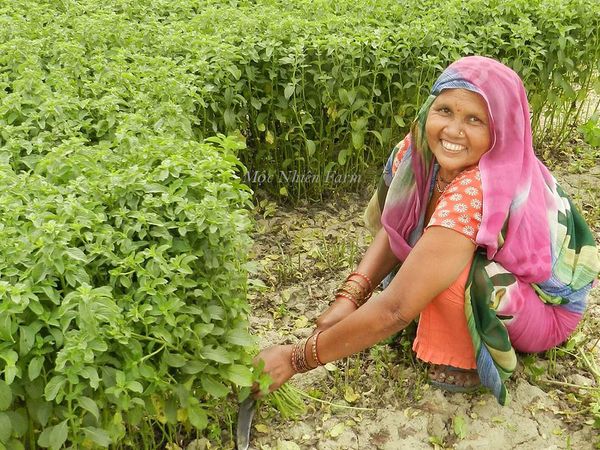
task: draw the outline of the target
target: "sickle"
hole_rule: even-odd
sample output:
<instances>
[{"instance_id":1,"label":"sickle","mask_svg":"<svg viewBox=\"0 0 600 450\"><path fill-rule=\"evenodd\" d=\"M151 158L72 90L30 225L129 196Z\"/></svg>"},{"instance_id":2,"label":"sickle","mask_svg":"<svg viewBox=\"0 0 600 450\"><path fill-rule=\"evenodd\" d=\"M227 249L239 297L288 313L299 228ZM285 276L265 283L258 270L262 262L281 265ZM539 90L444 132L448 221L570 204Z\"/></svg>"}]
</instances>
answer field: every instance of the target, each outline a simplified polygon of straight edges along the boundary
<instances>
[{"instance_id":1,"label":"sickle","mask_svg":"<svg viewBox=\"0 0 600 450\"><path fill-rule=\"evenodd\" d=\"M256 409L256 400L251 397L247 397L240 405L238 414L236 434L236 444L237 450L248 450L249 446L252 420Z\"/></svg>"}]
</instances>

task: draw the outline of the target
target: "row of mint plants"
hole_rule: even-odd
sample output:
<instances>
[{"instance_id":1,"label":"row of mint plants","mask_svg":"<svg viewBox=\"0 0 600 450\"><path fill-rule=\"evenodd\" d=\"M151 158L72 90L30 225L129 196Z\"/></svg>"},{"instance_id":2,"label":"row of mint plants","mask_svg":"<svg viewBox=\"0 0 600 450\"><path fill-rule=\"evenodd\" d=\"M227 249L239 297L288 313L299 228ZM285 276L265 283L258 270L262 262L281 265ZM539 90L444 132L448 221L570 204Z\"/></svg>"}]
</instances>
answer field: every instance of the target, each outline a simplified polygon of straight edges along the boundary
<instances>
[{"instance_id":1,"label":"row of mint plants","mask_svg":"<svg viewBox=\"0 0 600 450\"><path fill-rule=\"evenodd\" d=\"M16 155L13 164L33 168L39 155L72 136L90 143L105 142L122 145L131 137L151 132L200 141L216 133L240 132L248 141L248 150L240 155L248 169L247 182L271 181L271 187L286 196L317 198L325 191L341 187L334 181L355 180L372 164L381 162L392 144L404 134L434 79L448 63L464 55L481 54L500 59L520 73L529 91L536 142L557 146L571 135L574 122L592 112L584 109L589 91L594 88L600 56L600 4L594 0L474 0L467 3L457 0L419 2L418 6L394 0L347 1L236 1L145 0L140 2L87 0L66 6L32 5L28 0L18 0L2 6L0 41L0 88L6 92L0 103L0 144Z\"/></svg>"},{"instance_id":2,"label":"row of mint plants","mask_svg":"<svg viewBox=\"0 0 600 450\"><path fill-rule=\"evenodd\" d=\"M240 140L220 137L200 145L192 141L150 135L128 148L69 141L40 156L34 170L16 172L6 160L0 161L0 218L0 448L95 448L100 447L159 448L170 442L178 442L177 433L193 436L196 430L219 437L224 417L232 413L225 399L234 387L249 387L255 379L250 368L250 351L255 344L248 332L246 260L251 222L248 212L250 193L236 174ZM161 428L167 435L156 435Z\"/></svg>"}]
</instances>

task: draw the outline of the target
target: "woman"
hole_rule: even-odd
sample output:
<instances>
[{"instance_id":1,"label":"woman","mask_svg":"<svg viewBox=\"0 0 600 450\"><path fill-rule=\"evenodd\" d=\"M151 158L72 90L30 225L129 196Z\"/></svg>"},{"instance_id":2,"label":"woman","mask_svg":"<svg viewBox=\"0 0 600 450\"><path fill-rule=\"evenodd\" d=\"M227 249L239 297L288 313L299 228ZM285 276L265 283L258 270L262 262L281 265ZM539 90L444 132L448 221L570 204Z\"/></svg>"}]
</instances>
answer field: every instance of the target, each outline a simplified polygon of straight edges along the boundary
<instances>
[{"instance_id":1,"label":"woman","mask_svg":"<svg viewBox=\"0 0 600 450\"><path fill-rule=\"evenodd\" d=\"M562 343L575 329L585 308L587 295L600 270L598 255L591 232L550 173L534 155L526 94L518 74L495 60L474 56L456 61L441 74L407 136L392 152L379 187L367 210L367 225L377 233L361 262L336 293L336 300L318 320L316 333L295 345L275 346L262 351L256 359L265 361L264 370L273 378L272 391L296 373L354 354L398 332L419 316L417 334L413 348L419 358L431 364L430 383L454 391L467 391L480 383L491 389L502 405L508 400L504 382L516 368L515 351L540 352ZM372 291L399 264L396 275L380 294L368 301Z\"/></svg>"}]
</instances>

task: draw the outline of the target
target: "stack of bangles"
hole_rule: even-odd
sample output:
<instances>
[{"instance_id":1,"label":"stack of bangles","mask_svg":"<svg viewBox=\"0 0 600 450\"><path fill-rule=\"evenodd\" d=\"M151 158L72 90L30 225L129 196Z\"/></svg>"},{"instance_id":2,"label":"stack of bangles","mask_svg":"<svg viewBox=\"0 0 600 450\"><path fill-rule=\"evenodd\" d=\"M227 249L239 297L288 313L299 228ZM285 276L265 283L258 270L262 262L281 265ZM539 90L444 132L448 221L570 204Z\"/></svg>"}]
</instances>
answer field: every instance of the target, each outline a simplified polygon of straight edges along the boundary
<instances>
[{"instance_id":1,"label":"stack of bangles","mask_svg":"<svg viewBox=\"0 0 600 450\"><path fill-rule=\"evenodd\" d=\"M292 367L296 373L304 373L324 364L319 359L317 347L318 339L321 332L320 330L313 335L304 340L299 341L292 347L291 362ZM312 366L310 365L306 356L306 349L311 338L313 339L310 352L312 359L316 364L316 366Z\"/></svg>"},{"instance_id":2,"label":"stack of bangles","mask_svg":"<svg viewBox=\"0 0 600 450\"><path fill-rule=\"evenodd\" d=\"M371 281L369 277L359 272L352 272L335 292L336 299L340 297L351 301L358 308L364 304L371 296L373 290ZM359 282L358 279L362 279L368 285L365 287L364 283Z\"/></svg>"},{"instance_id":3,"label":"stack of bangles","mask_svg":"<svg viewBox=\"0 0 600 450\"><path fill-rule=\"evenodd\" d=\"M291 366L296 373L304 373L317 367L323 365L318 354L318 338L321 332L320 330L306 339L298 341L292 348L291 359ZM364 304L371 296L372 292L372 284L369 277L359 272L352 272L335 292L336 298L344 298L352 302L357 308ZM310 354L314 366L311 365L307 357L307 348L311 339ZM359 282L356 278L362 279L367 284Z\"/></svg>"}]
</instances>

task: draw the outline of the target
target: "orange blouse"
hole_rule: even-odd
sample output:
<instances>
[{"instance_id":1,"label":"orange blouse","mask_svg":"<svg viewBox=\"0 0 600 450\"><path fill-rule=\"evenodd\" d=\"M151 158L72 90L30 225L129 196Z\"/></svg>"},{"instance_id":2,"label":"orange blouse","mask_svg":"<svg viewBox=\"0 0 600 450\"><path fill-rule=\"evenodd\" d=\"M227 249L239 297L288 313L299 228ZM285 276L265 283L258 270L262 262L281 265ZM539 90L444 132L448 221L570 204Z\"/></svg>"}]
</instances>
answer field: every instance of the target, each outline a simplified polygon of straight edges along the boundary
<instances>
[{"instance_id":1,"label":"orange blouse","mask_svg":"<svg viewBox=\"0 0 600 450\"><path fill-rule=\"evenodd\" d=\"M481 223L482 215L483 198L480 173L478 167L473 167L462 172L450 183L441 196L426 228L433 226L440 226L454 230L462 234L474 242Z\"/></svg>"},{"instance_id":2,"label":"orange blouse","mask_svg":"<svg viewBox=\"0 0 600 450\"><path fill-rule=\"evenodd\" d=\"M454 230L462 234L474 242L481 223L483 204L483 193L479 168L475 166L462 172L450 183L442 194L426 227L440 226ZM407 135L398 145L398 149L392 164L392 176L396 172L410 145L410 135Z\"/></svg>"}]
</instances>

